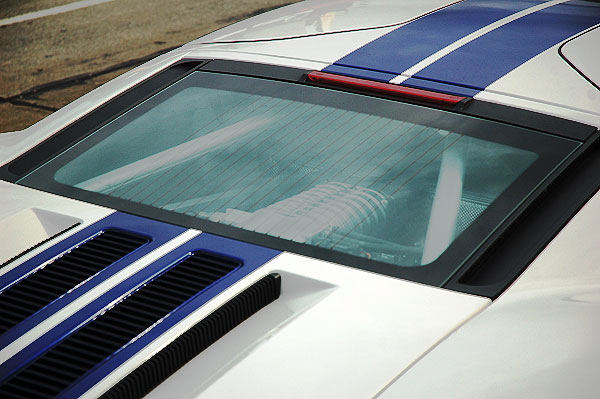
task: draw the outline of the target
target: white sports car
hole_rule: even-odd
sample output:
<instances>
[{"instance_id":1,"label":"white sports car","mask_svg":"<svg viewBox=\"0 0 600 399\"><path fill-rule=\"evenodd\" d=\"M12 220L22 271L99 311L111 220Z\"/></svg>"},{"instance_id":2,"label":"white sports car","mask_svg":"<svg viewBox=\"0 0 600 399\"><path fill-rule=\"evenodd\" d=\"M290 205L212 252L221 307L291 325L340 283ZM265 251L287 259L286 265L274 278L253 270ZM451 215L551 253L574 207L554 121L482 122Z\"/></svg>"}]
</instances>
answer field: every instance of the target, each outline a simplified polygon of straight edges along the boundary
<instances>
[{"instance_id":1,"label":"white sports car","mask_svg":"<svg viewBox=\"0 0 600 399\"><path fill-rule=\"evenodd\" d=\"M309 0L263 14L202 37L114 79L24 131L0 135L0 398L252 398L597 397L600 390L600 193L600 3L581 0L413 0Z\"/></svg>"}]
</instances>

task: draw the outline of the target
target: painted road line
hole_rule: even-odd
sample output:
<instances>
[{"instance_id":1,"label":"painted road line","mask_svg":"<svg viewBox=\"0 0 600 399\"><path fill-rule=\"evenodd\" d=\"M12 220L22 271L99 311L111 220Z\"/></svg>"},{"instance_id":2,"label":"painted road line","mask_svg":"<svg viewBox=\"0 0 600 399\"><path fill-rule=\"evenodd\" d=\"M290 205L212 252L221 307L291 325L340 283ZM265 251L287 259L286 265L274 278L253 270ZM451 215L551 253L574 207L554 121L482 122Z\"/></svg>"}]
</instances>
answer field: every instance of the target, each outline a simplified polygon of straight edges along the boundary
<instances>
[{"instance_id":1,"label":"painted road line","mask_svg":"<svg viewBox=\"0 0 600 399\"><path fill-rule=\"evenodd\" d=\"M81 0L83 1L78 1L68 4L44 10L28 13L13 17L0 20L0 26L9 25L35 19L72 11L92 6L114 1L115 0Z\"/></svg>"}]
</instances>

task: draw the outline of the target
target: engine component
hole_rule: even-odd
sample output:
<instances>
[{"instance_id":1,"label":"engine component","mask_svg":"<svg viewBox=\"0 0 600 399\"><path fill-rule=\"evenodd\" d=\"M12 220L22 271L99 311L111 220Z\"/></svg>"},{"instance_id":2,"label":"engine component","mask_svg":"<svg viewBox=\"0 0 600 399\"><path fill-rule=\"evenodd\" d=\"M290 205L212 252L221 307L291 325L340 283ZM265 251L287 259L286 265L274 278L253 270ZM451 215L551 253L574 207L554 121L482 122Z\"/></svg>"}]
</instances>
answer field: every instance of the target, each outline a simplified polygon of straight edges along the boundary
<instances>
[{"instance_id":1,"label":"engine component","mask_svg":"<svg viewBox=\"0 0 600 399\"><path fill-rule=\"evenodd\" d=\"M235 209L229 209L225 212L211 215L210 220L227 224L299 242L310 243L314 239L323 237L334 231L338 233L348 233L353 231L367 233L385 220L388 201L383 195L373 190L348 184L335 182L318 185L311 189L283 200L251 213Z\"/></svg>"}]
</instances>

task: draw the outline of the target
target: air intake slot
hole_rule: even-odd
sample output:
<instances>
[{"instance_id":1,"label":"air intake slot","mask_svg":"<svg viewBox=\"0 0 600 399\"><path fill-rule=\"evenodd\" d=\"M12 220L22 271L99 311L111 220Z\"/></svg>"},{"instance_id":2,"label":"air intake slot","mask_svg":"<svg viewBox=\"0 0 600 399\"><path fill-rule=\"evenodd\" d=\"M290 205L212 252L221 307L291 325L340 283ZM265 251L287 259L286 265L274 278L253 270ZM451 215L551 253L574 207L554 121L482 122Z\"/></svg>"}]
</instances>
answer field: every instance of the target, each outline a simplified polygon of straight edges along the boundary
<instances>
[{"instance_id":1,"label":"air intake slot","mask_svg":"<svg viewBox=\"0 0 600 399\"><path fill-rule=\"evenodd\" d=\"M271 274L260 280L188 330L144 363L101 396L101 399L142 398L162 382L209 346L259 310L279 297L281 286L281 277L277 274Z\"/></svg>"},{"instance_id":2,"label":"air intake slot","mask_svg":"<svg viewBox=\"0 0 600 399\"><path fill-rule=\"evenodd\" d=\"M205 252L196 252L130 295L98 317L78 330L21 370L0 387L0 397L21 398L52 398L64 390L111 355L158 322L182 304L241 265L239 261Z\"/></svg>"},{"instance_id":3,"label":"air intake slot","mask_svg":"<svg viewBox=\"0 0 600 399\"><path fill-rule=\"evenodd\" d=\"M147 243L150 239L118 230L110 229L103 232L61 256L0 293L0 308L4 316L0 319L0 335L4 333L100 271Z\"/></svg>"}]
</instances>

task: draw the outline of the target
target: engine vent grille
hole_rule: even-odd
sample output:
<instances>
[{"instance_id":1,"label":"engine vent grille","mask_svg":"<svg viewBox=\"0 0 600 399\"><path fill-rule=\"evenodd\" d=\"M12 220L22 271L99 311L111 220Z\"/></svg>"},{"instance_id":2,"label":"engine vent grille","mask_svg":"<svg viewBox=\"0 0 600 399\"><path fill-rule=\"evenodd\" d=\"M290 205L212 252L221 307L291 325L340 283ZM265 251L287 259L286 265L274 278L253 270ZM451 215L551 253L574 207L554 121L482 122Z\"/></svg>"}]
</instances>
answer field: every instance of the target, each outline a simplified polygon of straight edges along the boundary
<instances>
[{"instance_id":1,"label":"engine vent grille","mask_svg":"<svg viewBox=\"0 0 600 399\"><path fill-rule=\"evenodd\" d=\"M111 229L105 231L70 251L8 288L0 294L0 307L4 315L0 320L0 334L4 333L103 269L117 261L149 241L147 238L118 230Z\"/></svg>"},{"instance_id":2,"label":"engine vent grille","mask_svg":"<svg viewBox=\"0 0 600 399\"><path fill-rule=\"evenodd\" d=\"M279 297L281 288L281 277L277 274L272 274L261 279L180 336L162 350L146 361L130 374L101 396L101 399L141 398L153 389L193 358L243 321Z\"/></svg>"},{"instance_id":3,"label":"engine vent grille","mask_svg":"<svg viewBox=\"0 0 600 399\"><path fill-rule=\"evenodd\" d=\"M106 312L71 335L6 381L0 388L0 397L21 398L53 398L116 351L173 311L177 307L210 285L240 266L238 261L204 252L196 252L124 299Z\"/></svg>"}]
</instances>

